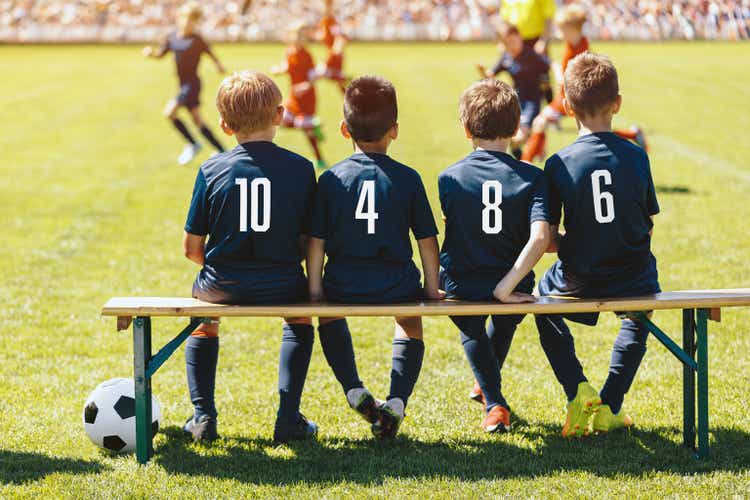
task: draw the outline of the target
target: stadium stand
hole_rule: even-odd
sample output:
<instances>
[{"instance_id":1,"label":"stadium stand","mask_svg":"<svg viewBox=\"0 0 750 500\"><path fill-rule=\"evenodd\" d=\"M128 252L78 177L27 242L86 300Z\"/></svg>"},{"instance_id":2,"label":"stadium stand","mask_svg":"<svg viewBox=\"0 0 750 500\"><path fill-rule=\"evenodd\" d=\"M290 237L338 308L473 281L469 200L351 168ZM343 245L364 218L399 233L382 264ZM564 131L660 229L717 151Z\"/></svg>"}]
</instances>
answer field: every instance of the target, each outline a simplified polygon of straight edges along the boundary
<instances>
[{"instance_id":1,"label":"stadium stand","mask_svg":"<svg viewBox=\"0 0 750 500\"><path fill-rule=\"evenodd\" d=\"M182 2L175 0L0 0L0 42L140 42L153 40L162 36L173 26L177 9ZM750 38L750 0L581 0L589 9L590 19L585 31L591 39L620 40L710 39L745 40ZM359 40L484 40L493 38L500 0L352 0L337 2L338 17L349 37ZM246 14L240 14L242 1L206 0L201 3L205 10L204 34L213 41L251 41L278 40L290 18L314 24L320 19L324 3L319 0L254 0Z\"/></svg>"}]
</instances>

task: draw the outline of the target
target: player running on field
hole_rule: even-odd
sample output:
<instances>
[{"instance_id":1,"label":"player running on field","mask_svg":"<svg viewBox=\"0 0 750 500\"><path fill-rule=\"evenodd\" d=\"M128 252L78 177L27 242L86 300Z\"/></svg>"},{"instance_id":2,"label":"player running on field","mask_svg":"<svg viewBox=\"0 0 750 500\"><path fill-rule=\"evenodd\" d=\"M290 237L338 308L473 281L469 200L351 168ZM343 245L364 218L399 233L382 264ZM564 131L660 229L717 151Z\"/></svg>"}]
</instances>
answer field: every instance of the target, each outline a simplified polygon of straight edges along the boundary
<instances>
[{"instance_id":1,"label":"player running on field","mask_svg":"<svg viewBox=\"0 0 750 500\"><path fill-rule=\"evenodd\" d=\"M317 168L326 168L318 143L323 140L320 122L315 115L316 109L316 94L314 83L317 77L312 56L307 50L304 44L306 37L306 29L302 24L298 23L287 30L286 35L287 48L284 61L271 69L272 74L288 74L290 78L290 91L285 106L283 121L284 127L300 129L304 132L315 154Z\"/></svg>"},{"instance_id":2,"label":"player running on field","mask_svg":"<svg viewBox=\"0 0 750 500\"><path fill-rule=\"evenodd\" d=\"M660 292L656 262L650 248L654 217L659 211L647 153L643 149L613 133L611 123L621 104L617 73L613 64L604 56L585 53L571 59L564 76L566 106L573 112L580 134L574 142L549 158L545 166L553 240L552 250L557 249L559 260L545 273L538 286L540 295L608 298L647 295ZM567 437L584 435L590 432L605 432L632 425L632 419L622 411L623 400L631 385L645 352L648 329L639 322L624 317L612 351L608 377L599 394L588 382L575 352L574 340L564 318L590 325L597 324L598 313L562 315L541 315L536 317L541 344L556 376L568 397L567 416L562 433ZM557 234L561 220L566 228L564 234Z\"/></svg>"},{"instance_id":3,"label":"player running on field","mask_svg":"<svg viewBox=\"0 0 750 500\"><path fill-rule=\"evenodd\" d=\"M393 303L413 301L421 297L436 299L442 297L438 288L438 257L437 230L421 178L416 171L394 160L386 154L389 146L398 136L396 92L392 84L383 78L369 76L354 79L347 88L344 99L344 119L341 125L342 135L353 142L355 153L320 176L314 212L308 260L310 299L349 303ZM349 405L371 423L373 435L381 439L394 437L405 415L404 411L420 373L424 352L422 317L397 317L393 343L390 391L385 403L378 403L364 386L358 375L350 332L342 319L320 327L320 340L326 358L343 389ZM417 241L425 277L424 290L421 284L420 274L412 259L411 231ZM325 254L328 258L322 277Z\"/></svg>"},{"instance_id":4,"label":"player running on field","mask_svg":"<svg viewBox=\"0 0 750 500\"><path fill-rule=\"evenodd\" d=\"M202 53L208 54L215 64L218 71L223 74L226 70L204 39L198 34L197 29L202 16L201 8L195 1L184 5L179 11L177 31L169 35L156 50L151 46L144 48L143 53L146 57L161 58L171 51L174 53L180 89L178 95L167 103L163 113L188 143L184 148L178 159L179 165L184 165L193 160L202 147L189 131L183 121L176 116L180 107L184 107L188 110L195 125L206 139L220 152L224 151L223 147L203 121L200 111L200 101L201 81L197 72Z\"/></svg>"},{"instance_id":5,"label":"player running on field","mask_svg":"<svg viewBox=\"0 0 750 500\"><path fill-rule=\"evenodd\" d=\"M549 63L547 58L537 53L532 46L525 44L518 30L514 25L506 25L501 26L499 33L500 40L504 51L502 56L491 70L487 70L482 64L476 66L482 78L493 78L502 72L508 72L512 78L520 102L521 112L519 131L512 137L511 146L514 157L520 158L523 145L529 135L533 121L539 113L543 96L543 92L540 86L540 80L549 72Z\"/></svg>"},{"instance_id":6,"label":"player running on field","mask_svg":"<svg viewBox=\"0 0 750 500\"><path fill-rule=\"evenodd\" d=\"M318 26L318 37L327 48L327 58L325 63L319 64L316 70L319 78L326 78L332 80L337 83L342 93L345 91L349 78L343 74L343 66L344 50L347 40L333 14L333 0L326 0L325 5L325 13Z\"/></svg>"},{"instance_id":7,"label":"player running on field","mask_svg":"<svg viewBox=\"0 0 750 500\"><path fill-rule=\"evenodd\" d=\"M541 113L535 119L532 125L532 132L524 147L521 159L525 161L531 162L537 159L543 160L545 155L544 151L546 139L545 131L549 124L558 125L560 118L566 115L563 105L564 92L563 83L563 74L570 60L576 56L589 50L589 43L582 30L586 20L586 12L583 7L577 4L570 4L559 11L555 18L555 22L561 33L564 43L561 64L553 64L559 86L558 92L553 101L543 109ZM626 139L631 140L648 152L647 145L644 133L639 127L634 125L630 130L614 130L614 133Z\"/></svg>"},{"instance_id":8,"label":"player running on field","mask_svg":"<svg viewBox=\"0 0 750 500\"><path fill-rule=\"evenodd\" d=\"M231 76L222 81L217 97L222 129L237 139L238 145L232 150L209 159L199 169L185 226L184 249L186 256L202 267L193 285L193 296L204 301L227 304L291 303L307 299L307 283L301 264L309 228L316 181L314 168L308 160L274 144L273 140L283 114L281 91L267 75L245 71ZM313 437L318 429L299 412L301 396L312 351L314 331L309 318L285 318L282 328L278 387L280 399L274 431L274 442L282 442ZM217 415L214 393L219 346L219 325L217 320L202 323L193 333L187 343L185 352L189 390L194 412L183 429L197 440L214 440L217 435Z\"/></svg>"},{"instance_id":9,"label":"player running on field","mask_svg":"<svg viewBox=\"0 0 750 500\"><path fill-rule=\"evenodd\" d=\"M504 302L533 302L532 290L534 283L533 267L547 249L550 241L546 194L546 183L541 169L515 159L507 153L511 138L517 130L520 116L520 107L516 93L505 83L492 79L476 82L463 93L460 103L460 118L467 137L472 141L473 152L441 173L438 180L440 199L446 225L445 237L440 255L441 267L441 285L449 298L480 301L497 300ZM482 428L488 432L504 432L510 430L510 408L501 391L501 370L517 327L524 315L492 315L487 329L487 315L450 317L459 329L464 350L476 379L475 398L486 405Z\"/></svg>"}]
</instances>

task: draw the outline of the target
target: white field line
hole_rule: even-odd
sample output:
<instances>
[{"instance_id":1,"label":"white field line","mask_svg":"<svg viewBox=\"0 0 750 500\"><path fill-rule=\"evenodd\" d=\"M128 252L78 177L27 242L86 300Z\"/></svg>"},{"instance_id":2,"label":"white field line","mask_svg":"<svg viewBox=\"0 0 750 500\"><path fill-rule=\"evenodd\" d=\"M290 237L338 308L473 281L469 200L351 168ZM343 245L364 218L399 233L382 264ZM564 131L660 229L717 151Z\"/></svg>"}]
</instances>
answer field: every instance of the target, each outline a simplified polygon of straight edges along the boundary
<instances>
[{"instance_id":1,"label":"white field line","mask_svg":"<svg viewBox=\"0 0 750 500\"><path fill-rule=\"evenodd\" d=\"M680 155L698 165L703 169L707 169L731 175L746 182L750 182L750 168L743 168L731 162L696 149L682 142L662 134L654 134L654 141L663 147Z\"/></svg>"}]
</instances>

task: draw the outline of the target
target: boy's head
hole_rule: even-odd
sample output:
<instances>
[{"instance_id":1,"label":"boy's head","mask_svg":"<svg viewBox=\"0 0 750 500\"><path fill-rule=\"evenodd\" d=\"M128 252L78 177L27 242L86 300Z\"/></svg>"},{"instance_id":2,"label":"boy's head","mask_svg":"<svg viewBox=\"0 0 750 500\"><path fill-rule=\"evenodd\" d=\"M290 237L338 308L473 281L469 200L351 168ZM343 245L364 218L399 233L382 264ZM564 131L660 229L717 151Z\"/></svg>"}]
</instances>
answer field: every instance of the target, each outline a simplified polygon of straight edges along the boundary
<instances>
[{"instance_id":1,"label":"boy's head","mask_svg":"<svg viewBox=\"0 0 750 500\"><path fill-rule=\"evenodd\" d=\"M569 4L558 11L555 17L555 24L559 29L564 40L572 45L578 45L582 36L583 25L585 24L587 16L586 11L580 4Z\"/></svg>"},{"instance_id":2,"label":"boy's head","mask_svg":"<svg viewBox=\"0 0 750 500\"><path fill-rule=\"evenodd\" d=\"M283 112L281 91L271 78L262 73L246 70L240 72L236 72L224 79L219 88L216 99L216 104L221 117L221 128L229 135L237 135L238 139L263 131L275 131L275 127L280 124Z\"/></svg>"},{"instance_id":3,"label":"boy's head","mask_svg":"<svg viewBox=\"0 0 750 500\"><path fill-rule=\"evenodd\" d=\"M306 42L307 38L307 26L301 21L297 21L288 26L284 34L284 42L290 45L300 45Z\"/></svg>"},{"instance_id":4,"label":"boy's head","mask_svg":"<svg viewBox=\"0 0 750 500\"><path fill-rule=\"evenodd\" d=\"M325 0L324 4L325 14L329 16L333 14L333 0Z\"/></svg>"},{"instance_id":5,"label":"boy's head","mask_svg":"<svg viewBox=\"0 0 750 500\"><path fill-rule=\"evenodd\" d=\"M585 52L575 57L568 64L564 76L564 87L567 106L581 121L609 114L618 113L621 102L617 71L607 56Z\"/></svg>"},{"instance_id":6,"label":"boy's head","mask_svg":"<svg viewBox=\"0 0 750 500\"><path fill-rule=\"evenodd\" d=\"M344 98L342 132L345 137L351 137L356 143L376 143L388 136L392 139L396 138L398 129L397 122L398 115L396 91L390 81L378 76L364 76L354 79L347 87Z\"/></svg>"},{"instance_id":7,"label":"boy's head","mask_svg":"<svg viewBox=\"0 0 750 500\"><path fill-rule=\"evenodd\" d=\"M181 31L188 32L192 31L199 23L203 15L202 10L198 2L190 1L181 6L178 12L178 25Z\"/></svg>"},{"instance_id":8,"label":"boy's head","mask_svg":"<svg viewBox=\"0 0 750 500\"><path fill-rule=\"evenodd\" d=\"M476 139L493 140L513 137L518 128L520 119L520 105L516 92L506 83L493 79L485 79L471 85L460 97L459 112L460 120L469 138Z\"/></svg>"},{"instance_id":9,"label":"boy's head","mask_svg":"<svg viewBox=\"0 0 750 500\"><path fill-rule=\"evenodd\" d=\"M514 57L518 56L523 51L523 40L517 27L512 24L502 23L498 32L499 39L502 43L507 51Z\"/></svg>"}]
</instances>

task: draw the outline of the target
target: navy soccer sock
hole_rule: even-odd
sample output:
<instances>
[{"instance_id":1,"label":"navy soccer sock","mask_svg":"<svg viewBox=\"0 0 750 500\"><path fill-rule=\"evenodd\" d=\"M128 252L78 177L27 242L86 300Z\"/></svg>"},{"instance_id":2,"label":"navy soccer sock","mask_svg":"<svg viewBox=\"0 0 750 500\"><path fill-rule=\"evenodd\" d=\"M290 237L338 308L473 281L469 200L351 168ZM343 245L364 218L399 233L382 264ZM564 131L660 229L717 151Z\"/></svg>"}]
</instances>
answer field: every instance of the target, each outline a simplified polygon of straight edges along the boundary
<instances>
[{"instance_id":1,"label":"navy soccer sock","mask_svg":"<svg viewBox=\"0 0 750 500\"><path fill-rule=\"evenodd\" d=\"M490 340L485 329L486 316L470 316L466 317L450 317L459 329L464 351L473 373L484 395L486 403L486 410L490 409L498 404L507 408L508 406L500 391L500 366L492 348Z\"/></svg>"},{"instance_id":2,"label":"navy soccer sock","mask_svg":"<svg viewBox=\"0 0 750 500\"><path fill-rule=\"evenodd\" d=\"M187 342L185 352L188 386L191 399L194 406L194 414L197 419L204 414L214 418L217 416L214 397L219 347L219 337L190 336Z\"/></svg>"},{"instance_id":3,"label":"navy soccer sock","mask_svg":"<svg viewBox=\"0 0 750 500\"><path fill-rule=\"evenodd\" d=\"M622 322L620 331L615 341L612 353L608 377L600 393L603 404L609 405L613 413L618 413L621 409L624 398L630 387L646 351L646 343L649 329L634 321L625 318Z\"/></svg>"},{"instance_id":4,"label":"navy soccer sock","mask_svg":"<svg viewBox=\"0 0 750 500\"><path fill-rule=\"evenodd\" d=\"M195 144L196 142L194 138L185 125L179 118L172 118L171 120L173 125L184 138L191 144Z\"/></svg>"},{"instance_id":5,"label":"navy soccer sock","mask_svg":"<svg viewBox=\"0 0 750 500\"><path fill-rule=\"evenodd\" d=\"M291 425L298 420L300 403L303 389L312 353L314 338L314 330L311 325L303 324L284 324L280 351L278 387L280 398L280 402L277 416L277 420Z\"/></svg>"},{"instance_id":6,"label":"navy soccer sock","mask_svg":"<svg viewBox=\"0 0 750 500\"><path fill-rule=\"evenodd\" d=\"M561 316L555 315L537 315L535 319L542 347L557 378L564 390L569 401L575 399L578 385L587 380L583 373L583 369L575 353L574 340L568 327Z\"/></svg>"},{"instance_id":7,"label":"navy soccer sock","mask_svg":"<svg viewBox=\"0 0 750 500\"><path fill-rule=\"evenodd\" d=\"M392 362L390 392L387 399L399 398L403 401L405 406L414 388L421 370L425 347L422 339L408 338L394 338L392 348Z\"/></svg>"},{"instance_id":8,"label":"navy soccer sock","mask_svg":"<svg viewBox=\"0 0 750 500\"><path fill-rule=\"evenodd\" d=\"M361 388L363 385L358 375L351 336L346 319L342 319L319 325L318 329L320 340L324 355L336 378L341 385L345 395L351 388Z\"/></svg>"},{"instance_id":9,"label":"navy soccer sock","mask_svg":"<svg viewBox=\"0 0 750 500\"><path fill-rule=\"evenodd\" d=\"M220 152L224 152L224 149L220 142L216 139L211 130L204 125L200 126L200 131L205 138L213 145L216 150Z\"/></svg>"},{"instance_id":10,"label":"navy soccer sock","mask_svg":"<svg viewBox=\"0 0 750 500\"><path fill-rule=\"evenodd\" d=\"M502 391L502 372L503 366L508 354L517 326L523 318L522 316L491 316L487 331L487 335L491 342L493 351L497 360L499 372L499 382L501 401L505 401ZM506 402L502 404L507 408L509 408Z\"/></svg>"}]
</instances>

